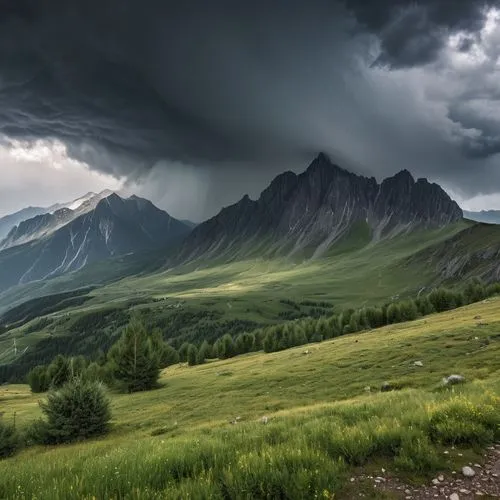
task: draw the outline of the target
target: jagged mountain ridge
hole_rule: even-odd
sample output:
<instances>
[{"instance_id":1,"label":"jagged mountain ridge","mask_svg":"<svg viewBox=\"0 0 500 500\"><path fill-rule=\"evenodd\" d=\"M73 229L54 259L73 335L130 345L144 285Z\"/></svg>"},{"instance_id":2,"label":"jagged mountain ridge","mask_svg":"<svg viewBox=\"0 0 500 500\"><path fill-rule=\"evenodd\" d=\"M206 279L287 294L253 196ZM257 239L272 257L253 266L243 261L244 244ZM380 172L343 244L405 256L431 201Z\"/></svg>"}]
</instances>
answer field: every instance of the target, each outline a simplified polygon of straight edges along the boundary
<instances>
[{"instance_id":1,"label":"jagged mountain ridge","mask_svg":"<svg viewBox=\"0 0 500 500\"><path fill-rule=\"evenodd\" d=\"M90 263L116 256L163 247L183 237L190 231L189 227L156 207L147 200L133 196L125 199L113 193L99 201L95 208L75 218L49 235L22 245L17 245L0 252L0 289L5 289L11 286L37 280L42 280L81 269Z\"/></svg>"},{"instance_id":2,"label":"jagged mountain ridge","mask_svg":"<svg viewBox=\"0 0 500 500\"><path fill-rule=\"evenodd\" d=\"M99 193L88 193L84 196L75 200L65 203L57 204L47 208L45 212L19 222L18 225L14 226L0 243L0 251L13 246L23 244L47 236L79 216L92 210L96 207L100 200L112 194L112 191L106 190Z\"/></svg>"},{"instance_id":3,"label":"jagged mountain ridge","mask_svg":"<svg viewBox=\"0 0 500 500\"><path fill-rule=\"evenodd\" d=\"M374 240L385 238L420 228L432 228L441 227L461 220L463 216L461 208L436 184L431 184L425 179L414 180L406 169L378 184L374 178L360 176L334 165L326 155L320 154L302 174L286 172L276 177L261 194L258 200L251 200L247 195L237 203L221 210L219 214L196 227L184 242L179 257L184 263L201 257L206 258L222 257L241 258L262 244L263 253L271 255L277 252L288 255L298 254L307 250L310 255L319 256L348 233L356 225L364 225Z\"/></svg>"}]
</instances>

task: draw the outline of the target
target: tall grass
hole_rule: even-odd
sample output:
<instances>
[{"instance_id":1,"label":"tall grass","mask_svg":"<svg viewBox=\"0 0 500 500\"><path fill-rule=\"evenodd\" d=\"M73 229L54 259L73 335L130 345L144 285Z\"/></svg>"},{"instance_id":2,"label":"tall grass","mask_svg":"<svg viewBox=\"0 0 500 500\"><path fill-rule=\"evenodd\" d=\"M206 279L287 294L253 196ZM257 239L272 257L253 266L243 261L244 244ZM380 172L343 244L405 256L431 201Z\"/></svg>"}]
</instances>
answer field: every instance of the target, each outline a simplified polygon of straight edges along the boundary
<instances>
[{"instance_id":1,"label":"tall grass","mask_svg":"<svg viewBox=\"0 0 500 500\"><path fill-rule=\"evenodd\" d=\"M0 498L27 499L150 499L161 498L268 499L331 498L341 490L350 467L364 464L373 459L386 459L394 470L428 474L447 467L446 456L439 451L443 445L478 446L500 437L500 399L489 393L478 383L454 391L431 393L415 390L369 396L361 400L334 403L313 409L280 412L266 425L256 422L243 423L229 427L196 431L192 435L172 438L157 436L134 442L117 438L47 449L33 448L18 457L0 462Z\"/></svg>"}]
</instances>

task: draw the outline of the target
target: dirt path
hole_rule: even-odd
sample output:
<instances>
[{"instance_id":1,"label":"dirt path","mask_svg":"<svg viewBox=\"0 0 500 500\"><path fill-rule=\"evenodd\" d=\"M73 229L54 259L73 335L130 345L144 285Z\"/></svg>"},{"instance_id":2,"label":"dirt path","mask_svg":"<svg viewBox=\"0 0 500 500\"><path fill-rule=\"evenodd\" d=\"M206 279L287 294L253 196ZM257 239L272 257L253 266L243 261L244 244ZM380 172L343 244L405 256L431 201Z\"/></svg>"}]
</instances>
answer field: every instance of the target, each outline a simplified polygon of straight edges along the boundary
<instances>
[{"instance_id":1,"label":"dirt path","mask_svg":"<svg viewBox=\"0 0 500 500\"><path fill-rule=\"evenodd\" d=\"M429 485L420 487L410 486L395 478L382 473L381 476L360 476L351 478L351 482L373 482L374 491L390 493L392 498L411 500L435 499L442 500L468 500L500 498L500 444L487 448L483 464L468 464L475 474L471 477L467 477L459 470L449 476L441 475L436 476ZM360 493L359 497L370 498L370 493Z\"/></svg>"}]
</instances>

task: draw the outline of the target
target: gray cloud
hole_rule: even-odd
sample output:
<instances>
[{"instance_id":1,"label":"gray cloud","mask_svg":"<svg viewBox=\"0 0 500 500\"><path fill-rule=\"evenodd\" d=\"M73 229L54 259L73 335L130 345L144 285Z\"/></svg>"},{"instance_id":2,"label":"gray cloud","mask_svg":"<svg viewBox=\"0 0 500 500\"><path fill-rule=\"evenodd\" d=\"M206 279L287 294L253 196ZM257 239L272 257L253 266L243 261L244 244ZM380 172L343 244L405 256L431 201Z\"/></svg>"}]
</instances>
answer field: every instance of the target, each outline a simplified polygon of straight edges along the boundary
<instances>
[{"instance_id":1,"label":"gray cloud","mask_svg":"<svg viewBox=\"0 0 500 500\"><path fill-rule=\"evenodd\" d=\"M447 34L461 32L469 36L477 33L483 26L487 9L498 4L497 0L455 0L451 2L447 0L421 0L417 2L410 2L406 0L380 0L376 1L358 0L346 0L347 7L353 11L360 23L368 29L379 35L381 42L381 53L376 63L396 68L409 67L434 62L446 43ZM467 46L465 41L461 50Z\"/></svg>"},{"instance_id":2,"label":"gray cloud","mask_svg":"<svg viewBox=\"0 0 500 500\"><path fill-rule=\"evenodd\" d=\"M483 42L484 7L497 2L456 0L451 8L448 0L386 0L374 1L348 0L337 3L326 0L216 1L104 0L21 0L0 3L0 132L9 137L30 141L38 138L64 140L69 154L100 170L137 181L136 185L176 212L187 200L167 201L176 198L172 184L185 185L200 195L198 220L246 192L256 193L274 174L287 168L300 169L319 149L329 152L345 166L380 177L405 168L469 191L471 195L492 189L490 184L470 177L471 164L494 177L494 164L488 160L478 166L475 160L496 154L500 127L477 108L479 92L488 103L497 91L492 65L477 65L472 69L458 69L446 54L450 33L461 36L455 51L466 56L480 43L492 61L495 44ZM478 83L488 75L491 80L489 88ZM181 181L179 165L184 165L185 181ZM157 186L169 182L163 193Z\"/></svg>"}]
</instances>

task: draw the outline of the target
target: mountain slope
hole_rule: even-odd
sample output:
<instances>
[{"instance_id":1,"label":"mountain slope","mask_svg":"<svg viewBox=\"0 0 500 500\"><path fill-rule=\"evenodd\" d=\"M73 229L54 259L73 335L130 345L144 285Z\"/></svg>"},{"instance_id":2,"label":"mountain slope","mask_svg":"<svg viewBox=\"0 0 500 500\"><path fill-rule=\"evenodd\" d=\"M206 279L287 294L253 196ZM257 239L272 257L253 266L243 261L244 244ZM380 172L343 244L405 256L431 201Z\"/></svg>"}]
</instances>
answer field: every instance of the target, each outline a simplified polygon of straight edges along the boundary
<instances>
[{"instance_id":1,"label":"mountain slope","mask_svg":"<svg viewBox=\"0 0 500 500\"><path fill-rule=\"evenodd\" d=\"M0 252L0 289L5 289L14 285L45 279L81 269L90 263L99 261L107 258L161 247L187 234L190 230L187 226L156 207L149 201L135 197L124 199L113 193L98 202L94 209L74 219L48 236L25 244L12 247Z\"/></svg>"},{"instance_id":2,"label":"mountain slope","mask_svg":"<svg viewBox=\"0 0 500 500\"><path fill-rule=\"evenodd\" d=\"M468 211L464 211L464 217L471 220L484 223L496 224L500 224L500 210L491 210L483 211L485 210L478 212Z\"/></svg>"},{"instance_id":3,"label":"mountain slope","mask_svg":"<svg viewBox=\"0 0 500 500\"><path fill-rule=\"evenodd\" d=\"M250 255L257 250L264 255L291 255L320 256L335 243L340 241L356 225L365 227L370 239L378 240L421 228L438 228L461 220L463 214L458 205L436 184L431 184L424 179L414 180L410 173L405 170L379 184L374 179L356 175L332 164L326 155L320 154L303 174L297 175L291 172L285 172L274 179L258 200L254 201L247 196L234 205L224 208L217 216L197 226L186 240L180 254L182 261L188 261L198 258L240 258Z\"/></svg>"},{"instance_id":4,"label":"mountain slope","mask_svg":"<svg viewBox=\"0 0 500 500\"><path fill-rule=\"evenodd\" d=\"M93 210L102 199L112 194L112 192L107 190L98 194L90 193L80 198L64 204L58 204L51 207L47 208L45 213L36 215L32 218L23 220L19 224L12 228L4 240L0 242L0 250L32 241L47 236L76 218L81 215Z\"/></svg>"},{"instance_id":5,"label":"mountain slope","mask_svg":"<svg viewBox=\"0 0 500 500\"><path fill-rule=\"evenodd\" d=\"M471 277L478 277L487 282L500 281L500 228L496 225L477 223L464 230L443 242L418 252L408 260L408 266L424 266L435 274L439 280L452 282L465 280Z\"/></svg>"},{"instance_id":6,"label":"mountain slope","mask_svg":"<svg viewBox=\"0 0 500 500\"><path fill-rule=\"evenodd\" d=\"M23 221L31 218L46 212L46 209L41 207L27 207L17 212L5 216L0 219L0 241L7 236L8 233L16 226Z\"/></svg>"}]
</instances>

